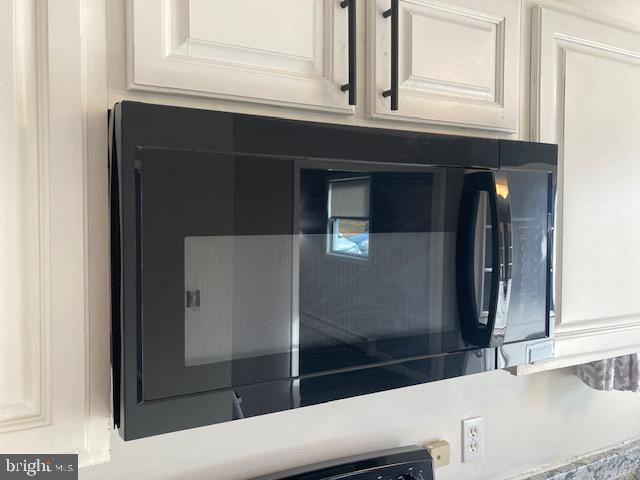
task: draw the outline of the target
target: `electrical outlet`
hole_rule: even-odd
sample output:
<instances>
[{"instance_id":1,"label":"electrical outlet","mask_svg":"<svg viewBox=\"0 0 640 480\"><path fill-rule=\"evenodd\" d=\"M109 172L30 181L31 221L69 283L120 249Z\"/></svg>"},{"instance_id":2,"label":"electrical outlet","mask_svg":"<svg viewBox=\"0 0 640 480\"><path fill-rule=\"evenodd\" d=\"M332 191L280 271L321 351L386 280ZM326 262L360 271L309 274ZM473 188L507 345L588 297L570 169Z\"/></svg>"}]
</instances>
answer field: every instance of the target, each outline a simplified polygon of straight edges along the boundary
<instances>
[{"instance_id":1,"label":"electrical outlet","mask_svg":"<svg viewBox=\"0 0 640 480\"><path fill-rule=\"evenodd\" d=\"M483 457L484 444L483 417L473 417L462 421L462 462L469 462L477 460Z\"/></svg>"}]
</instances>

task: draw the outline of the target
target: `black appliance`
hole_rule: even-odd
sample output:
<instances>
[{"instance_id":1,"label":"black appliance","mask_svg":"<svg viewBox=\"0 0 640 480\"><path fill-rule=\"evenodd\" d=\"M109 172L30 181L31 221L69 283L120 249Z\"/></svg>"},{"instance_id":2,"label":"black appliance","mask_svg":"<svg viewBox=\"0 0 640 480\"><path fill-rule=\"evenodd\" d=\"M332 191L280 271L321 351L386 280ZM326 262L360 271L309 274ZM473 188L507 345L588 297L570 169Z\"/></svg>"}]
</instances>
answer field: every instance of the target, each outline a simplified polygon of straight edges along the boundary
<instances>
[{"instance_id":1,"label":"black appliance","mask_svg":"<svg viewBox=\"0 0 640 480\"><path fill-rule=\"evenodd\" d=\"M122 101L113 108L110 124L112 142L110 150L114 399L116 424L125 440L546 359L553 355L552 239L557 147L552 145L305 122Z\"/></svg>"},{"instance_id":2,"label":"black appliance","mask_svg":"<svg viewBox=\"0 0 640 480\"><path fill-rule=\"evenodd\" d=\"M292 469L259 477L253 480L371 480L431 480L435 479L433 461L427 449L415 446L408 446L353 456Z\"/></svg>"}]
</instances>

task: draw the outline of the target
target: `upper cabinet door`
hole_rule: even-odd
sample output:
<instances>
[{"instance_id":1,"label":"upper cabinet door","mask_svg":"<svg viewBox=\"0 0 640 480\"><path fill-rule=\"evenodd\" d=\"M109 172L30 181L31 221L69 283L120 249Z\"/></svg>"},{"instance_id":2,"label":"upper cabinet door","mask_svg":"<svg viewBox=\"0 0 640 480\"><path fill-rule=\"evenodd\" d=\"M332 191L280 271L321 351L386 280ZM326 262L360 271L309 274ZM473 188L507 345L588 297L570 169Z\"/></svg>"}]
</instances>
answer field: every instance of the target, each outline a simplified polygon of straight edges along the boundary
<instances>
[{"instance_id":1,"label":"upper cabinet door","mask_svg":"<svg viewBox=\"0 0 640 480\"><path fill-rule=\"evenodd\" d=\"M534 12L534 39L532 49L532 126L534 139L559 144L559 171L556 243L556 359L563 366L640 351L640 224L640 160L640 32L616 28L578 16L545 8L536 8Z\"/></svg>"},{"instance_id":2,"label":"upper cabinet door","mask_svg":"<svg viewBox=\"0 0 640 480\"><path fill-rule=\"evenodd\" d=\"M222 1L198 0L129 0L128 64L129 88L139 90L158 90L173 93L239 100L352 114L354 109L348 103L348 92L343 92L340 87L348 82L348 9L335 0L244 0Z\"/></svg>"},{"instance_id":3,"label":"upper cabinet door","mask_svg":"<svg viewBox=\"0 0 640 480\"><path fill-rule=\"evenodd\" d=\"M110 425L109 270L106 139L107 86L104 29L104 2L76 0L49 2L37 0L2 0L0 6L0 182L0 451L4 454L78 454L80 467L109 460Z\"/></svg>"},{"instance_id":4,"label":"upper cabinet door","mask_svg":"<svg viewBox=\"0 0 640 480\"><path fill-rule=\"evenodd\" d=\"M368 97L369 115L375 118L395 118L416 122L515 133L518 125L518 114L520 5L517 0L453 0L449 1L419 0L400 0L398 10L398 110L391 110L390 98L382 95L391 85L392 18L382 16L391 6L391 0L373 0L368 3L367 17L369 68Z\"/></svg>"}]
</instances>

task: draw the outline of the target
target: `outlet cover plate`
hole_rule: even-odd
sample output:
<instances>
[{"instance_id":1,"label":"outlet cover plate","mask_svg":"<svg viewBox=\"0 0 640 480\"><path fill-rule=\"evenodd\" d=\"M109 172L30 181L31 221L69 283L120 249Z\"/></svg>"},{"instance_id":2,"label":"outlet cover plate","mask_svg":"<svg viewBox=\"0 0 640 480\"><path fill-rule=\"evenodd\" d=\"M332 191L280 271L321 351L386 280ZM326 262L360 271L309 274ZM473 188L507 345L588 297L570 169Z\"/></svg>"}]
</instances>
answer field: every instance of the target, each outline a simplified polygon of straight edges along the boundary
<instances>
[{"instance_id":1,"label":"outlet cover plate","mask_svg":"<svg viewBox=\"0 0 640 480\"><path fill-rule=\"evenodd\" d=\"M462 462L470 462L482 458L484 447L484 434L483 417L474 417L462 420Z\"/></svg>"}]
</instances>

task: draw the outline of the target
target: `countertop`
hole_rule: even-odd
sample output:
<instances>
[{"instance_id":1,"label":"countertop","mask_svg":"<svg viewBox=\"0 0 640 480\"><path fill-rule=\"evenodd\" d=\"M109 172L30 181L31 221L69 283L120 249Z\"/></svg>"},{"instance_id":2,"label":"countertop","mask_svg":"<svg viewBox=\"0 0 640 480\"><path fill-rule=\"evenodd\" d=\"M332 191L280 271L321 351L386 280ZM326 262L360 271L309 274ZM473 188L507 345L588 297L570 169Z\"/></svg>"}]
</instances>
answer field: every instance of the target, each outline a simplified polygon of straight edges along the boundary
<instances>
[{"instance_id":1,"label":"countertop","mask_svg":"<svg viewBox=\"0 0 640 480\"><path fill-rule=\"evenodd\" d=\"M611 449L581 458L560 467L528 477L522 480L640 480L640 441L635 441Z\"/></svg>"}]
</instances>

